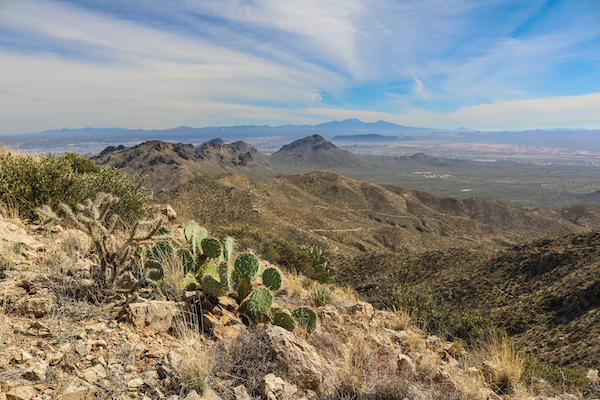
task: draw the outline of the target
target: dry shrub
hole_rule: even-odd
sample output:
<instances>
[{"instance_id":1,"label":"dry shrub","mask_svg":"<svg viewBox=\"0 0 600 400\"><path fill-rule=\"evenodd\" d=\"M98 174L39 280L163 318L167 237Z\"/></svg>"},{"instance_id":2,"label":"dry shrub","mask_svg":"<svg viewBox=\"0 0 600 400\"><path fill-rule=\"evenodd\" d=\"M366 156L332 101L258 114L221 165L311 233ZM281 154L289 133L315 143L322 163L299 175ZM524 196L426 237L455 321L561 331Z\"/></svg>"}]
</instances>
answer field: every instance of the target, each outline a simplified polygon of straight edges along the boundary
<instances>
[{"instance_id":1,"label":"dry shrub","mask_svg":"<svg viewBox=\"0 0 600 400\"><path fill-rule=\"evenodd\" d=\"M325 327L314 332L311 336L309 341L318 351L330 366L328 370L333 374L332 380L335 390L334 398L347 399L391 399L404 398L407 392L408 382L397 374L394 353L384 346L380 346L366 333L358 333L355 337L348 338L344 333Z\"/></svg>"},{"instance_id":2,"label":"dry shrub","mask_svg":"<svg viewBox=\"0 0 600 400\"><path fill-rule=\"evenodd\" d=\"M195 390L201 394L204 392L207 382L211 378L214 362L213 350L202 341L201 336L194 327L190 327L183 323L178 323L177 328L179 338L180 352L182 359L178 365L174 366L176 375L179 380L182 387L188 390Z\"/></svg>"},{"instance_id":3,"label":"dry shrub","mask_svg":"<svg viewBox=\"0 0 600 400\"><path fill-rule=\"evenodd\" d=\"M265 375L275 372L284 379L289 380L281 374L285 371L285 366L277 364L275 352L268 343L266 333L261 328L249 328L247 333L239 336L237 340L229 342L220 342L215 352L214 367L214 376L219 386L233 388L243 384L251 394L258 394L259 387L262 379ZM224 398L236 398L232 393L224 393Z\"/></svg>"}]
</instances>

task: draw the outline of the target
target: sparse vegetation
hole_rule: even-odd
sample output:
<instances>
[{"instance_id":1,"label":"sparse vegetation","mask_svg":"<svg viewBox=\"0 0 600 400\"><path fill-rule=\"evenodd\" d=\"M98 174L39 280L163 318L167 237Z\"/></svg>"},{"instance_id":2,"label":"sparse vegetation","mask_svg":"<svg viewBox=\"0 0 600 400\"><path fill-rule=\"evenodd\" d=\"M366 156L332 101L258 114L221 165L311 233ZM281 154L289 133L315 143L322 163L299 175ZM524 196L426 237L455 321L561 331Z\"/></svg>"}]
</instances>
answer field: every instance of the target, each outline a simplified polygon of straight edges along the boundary
<instances>
[{"instance_id":1,"label":"sparse vegetation","mask_svg":"<svg viewBox=\"0 0 600 400\"><path fill-rule=\"evenodd\" d=\"M306 275L310 275L310 267L312 263L310 256L305 252L299 249L298 245L283 239L256 227L251 227L247 225L236 225L238 226L221 227L216 229L219 239L223 240L227 235L235 238L238 248L243 249L253 249L263 259L268 261L273 264L278 265L289 270L295 270Z\"/></svg>"},{"instance_id":2,"label":"sparse vegetation","mask_svg":"<svg viewBox=\"0 0 600 400\"><path fill-rule=\"evenodd\" d=\"M311 260L311 266L312 278L318 282L322 284L329 283L333 283L334 281L333 275L334 271L329 265L328 267L328 262L322 254L322 250L302 245L298 248L305 252L310 256Z\"/></svg>"},{"instance_id":3,"label":"sparse vegetation","mask_svg":"<svg viewBox=\"0 0 600 400\"><path fill-rule=\"evenodd\" d=\"M60 218L47 204L37 210L40 215L49 221L54 221L80 230L88 235L100 260L97 270L92 274L99 286L100 291L114 291L119 280L124 274L133 268L133 255L138 248L166 238L160 235L161 220L137 221L129 232L128 237L122 241L118 241L116 233L119 219L118 214L112 212L112 207L118 203L119 199L109 194L100 193L95 201L88 199L87 204L79 204L76 209L80 212L76 215L68 205L61 203L60 207L66 218ZM132 292L137 288L137 284L130 290ZM139 284L145 280L139 280Z\"/></svg>"},{"instance_id":4,"label":"sparse vegetation","mask_svg":"<svg viewBox=\"0 0 600 400\"><path fill-rule=\"evenodd\" d=\"M37 157L17 155L8 152L0 155L0 202L9 205L18 205L17 210L22 217L31 219L35 217L36 208L46 205L56 210L60 202L73 208L89 198L96 198L99 192L110 193L120 198L120 204L112 211L118 213L123 221L130 224L149 215L149 199L141 188L141 180L127 176L116 169L95 167L92 161L83 156L72 153L62 156L48 154Z\"/></svg>"},{"instance_id":5,"label":"sparse vegetation","mask_svg":"<svg viewBox=\"0 0 600 400\"><path fill-rule=\"evenodd\" d=\"M378 307L395 311L406 312L413 323L430 333L449 339L461 339L471 343L492 338L497 330L496 325L491 317L485 316L476 310L472 311L458 310L445 303L430 290L422 289L416 286L396 285L383 283L371 285L365 294L368 300Z\"/></svg>"}]
</instances>

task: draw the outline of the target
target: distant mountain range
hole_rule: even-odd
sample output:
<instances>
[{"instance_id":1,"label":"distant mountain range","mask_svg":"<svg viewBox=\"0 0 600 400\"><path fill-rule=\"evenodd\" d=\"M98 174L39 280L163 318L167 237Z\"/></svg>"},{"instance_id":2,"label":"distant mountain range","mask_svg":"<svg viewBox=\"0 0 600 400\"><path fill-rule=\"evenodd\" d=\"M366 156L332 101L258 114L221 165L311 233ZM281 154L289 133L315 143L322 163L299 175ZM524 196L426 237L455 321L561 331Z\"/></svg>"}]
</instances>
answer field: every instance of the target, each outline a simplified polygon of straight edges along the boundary
<instances>
[{"instance_id":1,"label":"distant mountain range","mask_svg":"<svg viewBox=\"0 0 600 400\"><path fill-rule=\"evenodd\" d=\"M27 152L43 153L45 152L58 153L73 151L85 154L97 154L106 147L119 145L132 146L148 140L158 140L175 143L179 142L199 145L215 137L221 138L226 142L244 141L268 152L294 140L317 134L329 140L348 146L358 143L375 143L387 141L426 141L433 144L456 144L459 148L471 149L473 143L527 146L543 146L581 150L600 149L600 130L570 129L556 129L534 130L519 132L479 132L462 127L454 129L440 129L407 126L381 121L366 123L354 118L312 125L284 125L275 127L252 125L196 128L181 126L176 128L159 130L108 128L58 129L29 134L0 136L0 142L11 148Z\"/></svg>"}]
</instances>

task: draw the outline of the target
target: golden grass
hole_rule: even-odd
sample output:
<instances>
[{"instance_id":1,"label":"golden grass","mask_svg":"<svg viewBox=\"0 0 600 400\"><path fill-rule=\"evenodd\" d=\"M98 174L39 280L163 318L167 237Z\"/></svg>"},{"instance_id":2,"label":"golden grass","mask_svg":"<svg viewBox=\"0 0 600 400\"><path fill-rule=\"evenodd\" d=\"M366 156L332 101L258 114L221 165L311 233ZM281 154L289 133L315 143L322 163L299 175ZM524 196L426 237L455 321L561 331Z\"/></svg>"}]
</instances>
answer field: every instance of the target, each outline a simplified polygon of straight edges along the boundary
<instances>
[{"instance_id":1,"label":"golden grass","mask_svg":"<svg viewBox=\"0 0 600 400\"><path fill-rule=\"evenodd\" d=\"M295 271L290 272L282 271L282 287L288 290L288 293L293 297L298 299L302 299L304 295L305 288L309 287L309 279L303 275L298 273Z\"/></svg>"},{"instance_id":2,"label":"golden grass","mask_svg":"<svg viewBox=\"0 0 600 400\"><path fill-rule=\"evenodd\" d=\"M497 381L494 385L501 385L499 389L505 388L514 391L520 386L525 375L524 358L516 348L513 342L505 336L500 336L492 340L484 349L487 354L486 359L490 361L495 365L497 373Z\"/></svg>"},{"instance_id":3,"label":"golden grass","mask_svg":"<svg viewBox=\"0 0 600 400\"><path fill-rule=\"evenodd\" d=\"M18 220L19 218L19 210L18 203L17 203L13 201L8 201L0 203L0 216L3 218L11 220Z\"/></svg>"},{"instance_id":4,"label":"golden grass","mask_svg":"<svg viewBox=\"0 0 600 400\"><path fill-rule=\"evenodd\" d=\"M182 386L188 389L193 389L202 394L204 391L207 383L211 376L214 363L214 358L211 349L203 343L201 336L194 327L181 322L177 326L178 335L180 339L179 343L181 348L180 353L182 359L178 364L173 366L176 374Z\"/></svg>"},{"instance_id":5,"label":"golden grass","mask_svg":"<svg viewBox=\"0 0 600 400\"><path fill-rule=\"evenodd\" d=\"M157 260L162 267L164 274L164 280L169 287L174 290L178 298L183 298L183 281L185 277L183 259L174 252L165 252L157 248L156 256L157 254Z\"/></svg>"},{"instance_id":6,"label":"golden grass","mask_svg":"<svg viewBox=\"0 0 600 400\"><path fill-rule=\"evenodd\" d=\"M4 342L7 337L9 329L9 323L8 318L6 315L6 301L4 297L0 297L0 347L4 347Z\"/></svg>"},{"instance_id":7,"label":"golden grass","mask_svg":"<svg viewBox=\"0 0 600 400\"><path fill-rule=\"evenodd\" d=\"M335 285L332 290L334 296L336 300L340 305L344 306L348 306L354 304L359 301L358 297L354 289L349 286L339 286Z\"/></svg>"}]
</instances>

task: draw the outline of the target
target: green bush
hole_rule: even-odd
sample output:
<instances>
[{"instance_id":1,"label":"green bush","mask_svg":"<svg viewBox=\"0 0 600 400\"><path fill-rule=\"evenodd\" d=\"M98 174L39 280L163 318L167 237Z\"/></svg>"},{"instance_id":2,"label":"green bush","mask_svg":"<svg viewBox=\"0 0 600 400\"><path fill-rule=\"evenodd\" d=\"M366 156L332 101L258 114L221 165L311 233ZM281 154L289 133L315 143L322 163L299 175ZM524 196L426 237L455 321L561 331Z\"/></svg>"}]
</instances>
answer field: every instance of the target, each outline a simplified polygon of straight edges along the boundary
<instances>
[{"instance_id":1,"label":"green bush","mask_svg":"<svg viewBox=\"0 0 600 400\"><path fill-rule=\"evenodd\" d=\"M310 277L312 262L310 256L305 252L299 249L297 244L283 240L258 228L248 226L248 225L233 226L216 228L220 241L229 236L235 238L237 247L241 249L252 249L262 256L261 258L289 270L294 270Z\"/></svg>"},{"instance_id":2,"label":"green bush","mask_svg":"<svg viewBox=\"0 0 600 400\"><path fill-rule=\"evenodd\" d=\"M449 339L455 339L459 338L470 344L474 341L491 338L497 331L496 325L491 317L482 315L479 311L463 310L457 309L445 303L430 290L424 290L415 286L396 284L374 284L363 288L363 292L371 303L376 307L394 310L405 310L416 324L429 333Z\"/></svg>"},{"instance_id":3,"label":"green bush","mask_svg":"<svg viewBox=\"0 0 600 400\"><path fill-rule=\"evenodd\" d=\"M114 211L127 223L132 223L149 215L150 207L150 198L145 195L139 179L127 176L114 168L99 168L90 160L83 156L71 153L61 156L46 154L39 157L17 156L7 153L0 156L0 202L17 205L22 218L36 218L35 209L46 204L56 210L60 202L73 207L89 198L95 199L100 192L110 193L121 200Z\"/></svg>"},{"instance_id":4,"label":"green bush","mask_svg":"<svg viewBox=\"0 0 600 400\"><path fill-rule=\"evenodd\" d=\"M529 353L525 359L524 366L526 373L531 377L536 377L541 378L552 385L553 387L563 389L561 390L576 388L585 390L590 386L590 382L585 373L582 369L556 366L557 365L542 363L538 357Z\"/></svg>"}]
</instances>

